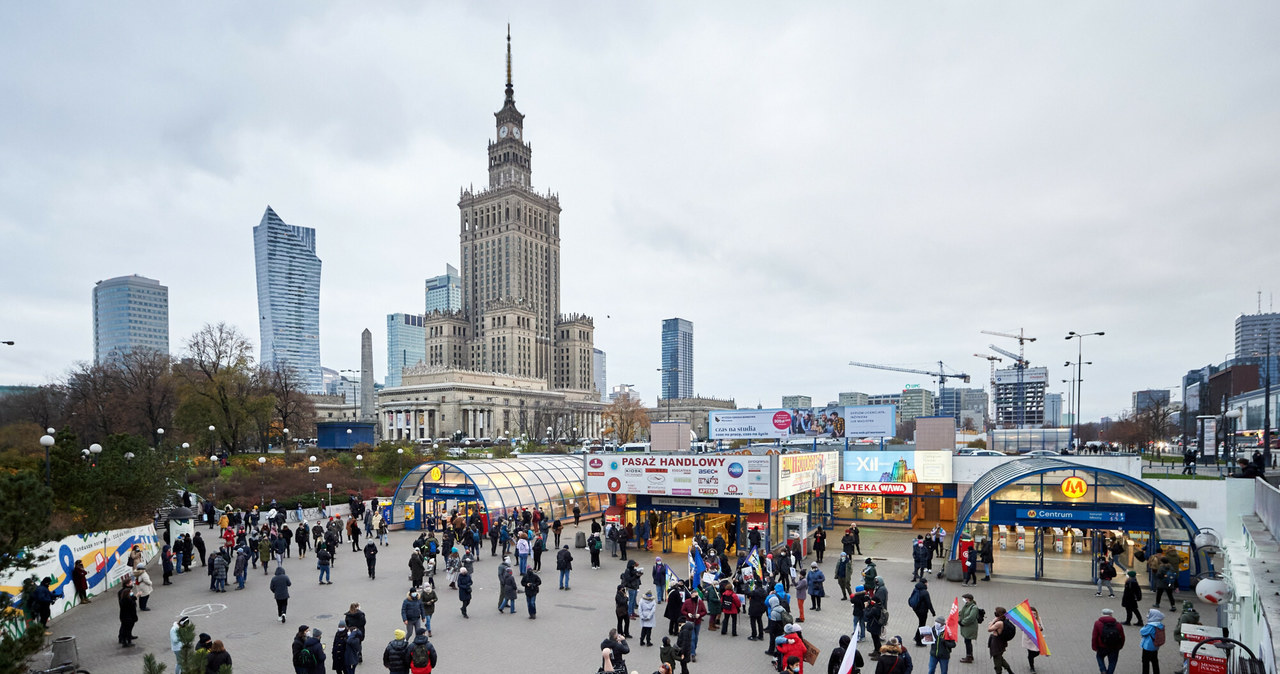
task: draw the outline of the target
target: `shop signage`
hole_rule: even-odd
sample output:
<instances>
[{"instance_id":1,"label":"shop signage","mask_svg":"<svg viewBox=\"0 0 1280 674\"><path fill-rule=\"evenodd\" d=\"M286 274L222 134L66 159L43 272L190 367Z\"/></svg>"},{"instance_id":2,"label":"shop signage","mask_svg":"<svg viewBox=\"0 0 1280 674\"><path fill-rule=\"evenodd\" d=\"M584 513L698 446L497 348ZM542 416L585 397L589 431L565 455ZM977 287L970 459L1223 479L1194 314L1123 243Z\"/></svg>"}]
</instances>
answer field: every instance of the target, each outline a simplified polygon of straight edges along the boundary
<instances>
[{"instance_id":1,"label":"shop signage","mask_svg":"<svg viewBox=\"0 0 1280 674\"><path fill-rule=\"evenodd\" d=\"M1082 498L1087 494L1088 486L1084 479L1076 476L1071 476L1062 481L1061 485L1061 490L1064 495L1069 498Z\"/></svg>"},{"instance_id":2,"label":"shop signage","mask_svg":"<svg viewBox=\"0 0 1280 674\"><path fill-rule=\"evenodd\" d=\"M450 487L427 487L427 493L434 496L474 496L476 493L475 487L468 485L462 485Z\"/></svg>"},{"instance_id":3,"label":"shop signage","mask_svg":"<svg viewBox=\"0 0 1280 674\"><path fill-rule=\"evenodd\" d=\"M950 451L871 451L843 451L843 467L841 479L852 482L916 482L945 484L952 482L952 456Z\"/></svg>"},{"instance_id":4,"label":"shop signage","mask_svg":"<svg viewBox=\"0 0 1280 674\"><path fill-rule=\"evenodd\" d=\"M651 497L651 503L656 506L696 509L719 509L719 499L686 498L671 497Z\"/></svg>"},{"instance_id":5,"label":"shop signage","mask_svg":"<svg viewBox=\"0 0 1280 674\"><path fill-rule=\"evenodd\" d=\"M585 489L589 492L713 498L740 498L771 499L771 456L715 456L663 455L612 456L584 455Z\"/></svg>"},{"instance_id":6,"label":"shop signage","mask_svg":"<svg viewBox=\"0 0 1280 674\"><path fill-rule=\"evenodd\" d=\"M1125 512L1075 510L1071 509L1029 509L1019 508L1016 512L1016 517L1034 520L1056 520L1102 522L1111 522L1116 523L1125 521Z\"/></svg>"},{"instance_id":7,"label":"shop signage","mask_svg":"<svg viewBox=\"0 0 1280 674\"><path fill-rule=\"evenodd\" d=\"M894 496L895 495L909 495L914 493L914 485L910 483L894 482L836 482L833 488L833 492L840 493Z\"/></svg>"},{"instance_id":8,"label":"shop signage","mask_svg":"<svg viewBox=\"0 0 1280 674\"><path fill-rule=\"evenodd\" d=\"M1196 658L1189 661L1188 674L1227 674L1227 655L1225 651L1215 645L1210 644L1200 645L1197 651L1198 640L1185 639L1179 643L1179 651L1184 660L1189 659L1192 651L1196 649Z\"/></svg>"},{"instance_id":9,"label":"shop signage","mask_svg":"<svg viewBox=\"0 0 1280 674\"><path fill-rule=\"evenodd\" d=\"M836 452L805 452L794 454L786 454L778 456L777 499L795 494L814 490L836 482L840 455Z\"/></svg>"}]
</instances>

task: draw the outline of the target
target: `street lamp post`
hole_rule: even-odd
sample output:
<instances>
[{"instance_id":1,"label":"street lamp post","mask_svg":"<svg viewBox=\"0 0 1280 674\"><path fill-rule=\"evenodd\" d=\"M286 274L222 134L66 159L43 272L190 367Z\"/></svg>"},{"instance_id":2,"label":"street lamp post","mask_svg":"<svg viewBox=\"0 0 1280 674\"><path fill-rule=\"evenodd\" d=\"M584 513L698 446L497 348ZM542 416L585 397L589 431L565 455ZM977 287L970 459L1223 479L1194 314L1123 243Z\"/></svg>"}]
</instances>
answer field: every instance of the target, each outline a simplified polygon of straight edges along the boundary
<instances>
[{"instance_id":1,"label":"street lamp post","mask_svg":"<svg viewBox=\"0 0 1280 674\"><path fill-rule=\"evenodd\" d=\"M51 435L47 434L40 437L40 444L44 447L46 474L46 486L51 488L51 465L50 454L51 448L55 443L55 438Z\"/></svg>"},{"instance_id":2,"label":"street lamp post","mask_svg":"<svg viewBox=\"0 0 1280 674\"><path fill-rule=\"evenodd\" d=\"M181 446L184 455L186 455L190 447L190 443L184 442ZM178 460L177 451L177 447L175 445L175 464Z\"/></svg>"},{"instance_id":3,"label":"street lamp post","mask_svg":"<svg viewBox=\"0 0 1280 674\"><path fill-rule=\"evenodd\" d=\"M96 467L97 458L103 450L102 446L98 443L90 444L89 451L91 454L92 467Z\"/></svg>"},{"instance_id":4,"label":"street lamp post","mask_svg":"<svg viewBox=\"0 0 1280 674\"><path fill-rule=\"evenodd\" d=\"M666 398L667 404L667 409L666 420L671 421L671 396L662 396ZM682 371L677 367L670 368L657 368L656 370L663 373L671 372L678 374ZM678 391L678 381L676 388Z\"/></svg>"},{"instance_id":5,"label":"street lamp post","mask_svg":"<svg viewBox=\"0 0 1280 674\"><path fill-rule=\"evenodd\" d=\"M1078 430L1080 424L1081 398L1082 391L1083 373L1082 345L1084 337L1093 336L1102 336L1106 333L1102 331L1090 333L1078 333L1074 331L1070 331L1064 338L1066 340L1076 339L1078 346L1076 389L1075 403L1076 407L1076 413L1073 423L1076 429L1073 434L1077 439L1079 435Z\"/></svg>"},{"instance_id":6,"label":"street lamp post","mask_svg":"<svg viewBox=\"0 0 1280 674\"><path fill-rule=\"evenodd\" d=\"M1239 407L1228 411L1224 411L1224 445L1228 455L1227 469L1229 473L1236 460L1236 429L1238 421L1242 416L1242 411Z\"/></svg>"},{"instance_id":7,"label":"street lamp post","mask_svg":"<svg viewBox=\"0 0 1280 674\"><path fill-rule=\"evenodd\" d=\"M210 434L210 453L213 454L215 453L215 438L214 434L216 430L216 426L212 425L208 425L208 430Z\"/></svg>"},{"instance_id":8,"label":"street lamp post","mask_svg":"<svg viewBox=\"0 0 1280 674\"><path fill-rule=\"evenodd\" d=\"M552 436L553 432L553 428L549 425L546 430L547 431L546 435L548 448L549 449L553 441L553 437Z\"/></svg>"},{"instance_id":9,"label":"street lamp post","mask_svg":"<svg viewBox=\"0 0 1280 674\"><path fill-rule=\"evenodd\" d=\"M362 468L363 454L357 454L355 458L356 460L356 464L355 468L357 472L357 487L362 497L362 481L361 477L362 473Z\"/></svg>"},{"instance_id":10,"label":"street lamp post","mask_svg":"<svg viewBox=\"0 0 1280 674\"><path fill-rule=\"evenodd\" d=\"M217 501L216 492L218 468L217 469L218 456L211 454L209 458L210 462L212 475L213 479L212 482L213 496L212 500L216 504Z\"/></svg>"},{"instance_id":11,"label":"street lamp post","mask_svg":"<svg viewBox=\"0 0 1280 674\"><path fill-rule=\"evenodd\" d=\"M259 457L258 461L260 468L260 504L265 504L265 479L264 470L266 461L266 457Z\"/></svg>"},{"instance_id":12,"label":"street lamp post","mask_svg":"<svg viewBox=\"0 0 1280 674\"><path fill-rule=\"evenodd\" d=\"M282 450L286 455L288 452L289 440L290 432L288 428L283 428L282 431L284 436L284 440L282 443Z\"/></svg>"},{"instance_id":13,"label":"street lamp post","mask_svg":"<svg viewBox=\"0 0 1280 674\"><path fill-rule=\"evenodd\" d=\"M156 447L158 451L163 451L163 437L165 432L163 428L156 428Z\"/></svg>"},{"instance_id":14,"label":"street lamp post","mask_svg":"<svg viewBox=\"0 0 1280 674\"><path fill-rule=\"evenodd\" d=\"M309 468L309 472L311 476L311 480L313 485L313 498L315 495L315 477L314 479L315 471L310 470L315 467L315 463L317 459L314 455L309 456L309 461L311 465Z\"/></svg>"},{"instance_id":15,"label":"street lamp post","mask_svg":"<svg viewBox=\"0 0 1280 674\"><path fill-rule=\"evenodd\" d=\"M397 448L397 473L398 475L402 474L402 459L404 452L403 448Z\"/></svg>"}]
</instances>

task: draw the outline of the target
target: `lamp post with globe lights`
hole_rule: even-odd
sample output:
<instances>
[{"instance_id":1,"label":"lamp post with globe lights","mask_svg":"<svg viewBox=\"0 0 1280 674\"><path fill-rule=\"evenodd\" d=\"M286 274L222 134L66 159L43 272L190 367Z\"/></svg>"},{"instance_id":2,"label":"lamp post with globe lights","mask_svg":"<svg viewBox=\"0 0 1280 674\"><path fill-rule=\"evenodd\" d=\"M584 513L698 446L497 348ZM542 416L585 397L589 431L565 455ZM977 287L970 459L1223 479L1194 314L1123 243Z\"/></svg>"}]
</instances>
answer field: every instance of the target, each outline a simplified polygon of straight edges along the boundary
<instances>
[{"instance_id":1,"label":"lamp post with globe lights","mask_svg":"<svg viewBox=\"0 0 1280 674\"><path fill-rule=\"evenodd\" d=\"M190 444L184 441L181 446L184 455L186 455L190 448ZM175 464L178 460L177 449L175 445Z\"/></svg>"},{"instance_id":2,"label":"lamp post with globe lights","mask_svg":"<svg viewBox=\"0 0 1280 674\"><path fill-rule=\"evenodd\" d=\"M284 437L284 442L282 443L282 447L283 451L287 454L289 450L290 430L287 428L283 428L282 430Z\"/></svg>"},{"instance_id":3,"label":"lamp post with globe lights","mask_svg":"<svg viewBox=\"0 0 1280 674\"><path fill-rule=\"evenodd\" d=\"M165 431L163 428L156 428L156 449L163 452L163 438Z\"/></svg>"},{"instance_id":4,"label":"lamp post with globe lights","mask_svg":"<svg viewBox=\"0 0 1280 674\"><path fill-rule=\"evenodd\" d=\"M96 467L97 458L101 453L103 451L103 447L98 443L94 443L90 445L89 449L92 466Z\"/></svg>"},{"instance_id":5,"label":"lamp post with globe lights","mask_svg":"<svg viewBox=\"0 0 1280 674\"><path fill-rule=\"evenodd\" d=\"M216 494L217 479L218 471L217 467L218 457L215 455L211 454L209 458L212 472L213 479L212 482L213 496L212 500L216 504L217 499Z\"/></svg>"},{"instance_id":6,"label":"lamp post with globe lights","mask_svg":"<svg viewBox=\"0 0 1280 674\"><path fill-rule=\"evenodd\" d=\"M316 471L311 469L316 468L315 464L317 457L312 454L309 458L310 465L309 470L310 475L311 473L311 479L313 486L313 498L316 494L315 487L315 478L314 476Z\"/></svg>"},{"instance_id":7,"label":"lamp post with globe lights","mask_svg":"<svg viewBox=\"0 0 1280 674\"><path fill-rule=\"evenodd\" d=\"M215 450L215 436L216 426L212 425L208 425L208 430L210 434L210 453L212 454L216 453Z\"/></svg>"},{"instance_id":8,"label":"lamp post with globe lights","mask_svg":"<svg viewBox=\"0 0 1280 674\"><path fill-rule=\"evenodd\" d=\"M362 496L362 479L361 479L363 464L362 466L363 457L362 453L355 456L356 462L355 469L357 472L357 487L361 492Z\"/></svg>"},{"instance_id":9,"label":"lamp post with globe lights","mask_svg":"<svg viewBox=\"0 0 1280 674\"><path fill-rule=\"evenodd\" d=\"M40 444L43 446L45 455L45 479L47 487L51 487L51 463L50 454L51 448L56 442L54 436L47 434L40 437Z\"/></svg>"},{"instance_id":10,"label":"lamp post with globe lights","mask_svg":"<svg viewBox=\"0 0 1280 674\"><path fill-rule=\"evenodd\" d=\"M258 459L260 474L260 505L265 503L265 470L266 457L259 457Z\"/></svg>"},{"instance_id":11,"label":"lamp post with globe lights","mask_svg":"<svg viewBox=\"0 0 1280 674\"><path fill-rule=\"evenodd\" d=\"M397 448L397 476L402 475L402 459L404 452L404 448Z\"/></svg>"}]
</instances>

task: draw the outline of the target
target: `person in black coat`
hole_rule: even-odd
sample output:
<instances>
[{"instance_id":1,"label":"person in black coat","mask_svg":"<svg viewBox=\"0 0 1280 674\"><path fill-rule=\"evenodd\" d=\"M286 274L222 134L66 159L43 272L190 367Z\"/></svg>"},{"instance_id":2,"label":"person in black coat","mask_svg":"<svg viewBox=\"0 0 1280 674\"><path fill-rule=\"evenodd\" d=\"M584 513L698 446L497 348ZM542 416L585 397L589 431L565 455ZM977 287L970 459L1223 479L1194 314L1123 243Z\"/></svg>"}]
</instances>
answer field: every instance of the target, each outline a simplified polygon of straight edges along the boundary
<instances>
[{"instance_id":1,"label":"person in black coat","mask_svg":"<svg viewBox=\"0 0 1280 674\"><path fill-rule=\"evenodd\" d=\"M472 597L472 592L473 580L465 567L460 569L456 583L461 604L461 613L464 618L470 618L467 614L467 609Z\"/></svg>"},{"instance_id":2,"label":"person in black coat","mask_svg":"<svg viewBox=\"0 0 1280 674\"><path fill-rule=\"evenodd\" d=\"M763 617L767 609L766 600L768 593L764 585L758 583L746 593L748 600L748 616L752 635L747 640L763 640L766 636Z\"/></svg>"},{"instance_id":3,"label":"person in black coat","mask_svg":"<svg viewBox=\"0 0 1280 674\"><path fill-rule=\"evenodd\" d=\"M915 586L913 594L915 597L914 605L910 607L916 615L919 622L918 627L922 629L925 625L929 614L937 615L936 614L927 585L927 579L922 579ZM921 632L917 629L914 637L914 641L917 646L923 646Z\"/></svg>"},{"instance_id":4,"label":"person in black coat","mask_svg":"<svg viewBox=\"0 0 1280 674\"><path fill-rule=\"evenodd\" d=\"M665 618L669 620L669 625L668 636L677 636L681 614L681 607L683 602L683 598L681 590L681 586L678 582L676 585L672 586L668 592L666 607L663 614Z\"/></svg>"},{"instance_id":5,"label":"person in black coat","mask_svg":"<svg viewBox=\"0 0 1280 674\"><path fill-rule=\"evenodd\" d=\"M839 645L832 652L829 658L827 670L828 674L838 674L845 655L852 641L848 635L842 635L839 640ZM853 669L854 672L859 671L865 664L861 653L855 650Z\"/></svg>"},{"instance_id":6,"label":"person in black coat","mask_svg":"<svg viewBox=\"0 0 1280 674\"><path fill-rule=\"evenodd\" d=\"M133 647L133 642L137 637L132 634L133 626L138 622L137 599L133 594L131 582L127 577L117 594L119 606L120 629L118 635L118 642L123 647Z\"/></svg>"},{"instance_id":7,"label":"person in black coat","mask_svg":"<svg viewBox=\"0 0 1280 674\"><path fill-rule=\"evenodd\" d=\"M827 534L820 525L814 535L813 548L816 555L816 561L822 564L826 545Z\"/></svg>"}]
</instances>

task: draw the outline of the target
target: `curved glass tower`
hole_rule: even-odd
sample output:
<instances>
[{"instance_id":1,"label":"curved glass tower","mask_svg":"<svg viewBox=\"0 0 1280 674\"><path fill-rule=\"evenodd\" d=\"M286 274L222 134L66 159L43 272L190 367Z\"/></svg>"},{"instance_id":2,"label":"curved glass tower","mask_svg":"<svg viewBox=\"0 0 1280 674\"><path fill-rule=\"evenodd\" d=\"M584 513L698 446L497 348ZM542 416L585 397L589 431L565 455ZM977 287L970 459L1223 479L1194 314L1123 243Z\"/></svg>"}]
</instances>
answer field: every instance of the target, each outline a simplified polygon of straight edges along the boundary
<instances>
[{"instance_id":1,"label":"curved glass tower","mask_svg":"<svg viewBox=\"0 0 1280 674\"><path fill-rule=\"evenodd\" d=\"M268 206L259 225L254 228L254 239L261 345L261 360L262 364L285 363L294 369L308 393L323 393L319 341L319 303L321 260L315 255L316 245L315 229L288 225Z\"/></svg>"}]
</instances>

